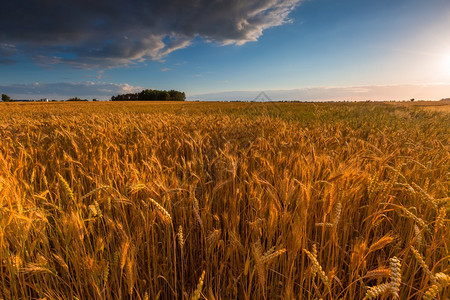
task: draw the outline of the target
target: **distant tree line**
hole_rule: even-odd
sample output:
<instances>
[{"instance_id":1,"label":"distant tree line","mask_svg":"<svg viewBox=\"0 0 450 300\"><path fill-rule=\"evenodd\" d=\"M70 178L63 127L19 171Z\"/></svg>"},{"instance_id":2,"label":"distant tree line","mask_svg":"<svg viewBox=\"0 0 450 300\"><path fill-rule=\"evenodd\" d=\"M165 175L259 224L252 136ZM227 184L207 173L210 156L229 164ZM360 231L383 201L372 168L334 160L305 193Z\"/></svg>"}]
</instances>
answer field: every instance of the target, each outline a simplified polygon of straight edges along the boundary
<instances>
[{"instance_id":1,"label":"distant tree line","mask_svg":"<svg viewBox=\"0 0 450 300\"><path fill-rule=\"evenodd\" d=\"M1 100L4 102L11 102L12 100L8 95L4 94L1 95Z\"/></svg>"},{"instance_id":2,"label":"distant tree line","mask_svg":"<svg viewBox=\"0 0 450 300\"><path fill-rule=\"evenodd\" d=\"M137 101L141 100L148 101L185 101L186 97L185 93L180 91L172 90L167 91L165 90L157 90L147 89L137 93L119 94L119 95L111 97L111 101Z\"/></svg>"},{"instance_id":3,"label":"distant tree line","mask_svg":"<svg viewBox=\"0 0 450 300\"><path fill-rule=\"evenodd\" d=\"M74 98L70 98L65 101L72 101L70 102L75 101L85 101L83 102L89 101L87 99L83 99L76 97L72 97Z\"/></svg>"}]
</instances>

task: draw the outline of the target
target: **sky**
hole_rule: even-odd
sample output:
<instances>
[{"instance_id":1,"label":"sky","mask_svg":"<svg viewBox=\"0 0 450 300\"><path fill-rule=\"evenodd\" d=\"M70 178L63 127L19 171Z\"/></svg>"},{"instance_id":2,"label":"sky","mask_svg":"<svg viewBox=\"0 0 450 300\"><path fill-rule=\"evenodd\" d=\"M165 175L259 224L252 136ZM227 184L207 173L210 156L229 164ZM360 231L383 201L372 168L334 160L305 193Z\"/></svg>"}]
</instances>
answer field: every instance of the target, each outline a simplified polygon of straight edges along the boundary
<instances>
[{"instance_id":1,"label":"sky","mask_svg":"<svg viewBox=\"0 0 450 300\"><path fill-rule=\"evenodd\" d=\"M183 0L20 0L1 0L0 5L0 93L5 93L15 99L66 99L71 97L108 99L113 95L139 91L143 89L174 89L186 92L188 100L254 100L263 90L269 100L294 100L307 101L340 100L406 100L411 98L433 100L450 97L450 0Z\"/></svg>"}]
</instances>

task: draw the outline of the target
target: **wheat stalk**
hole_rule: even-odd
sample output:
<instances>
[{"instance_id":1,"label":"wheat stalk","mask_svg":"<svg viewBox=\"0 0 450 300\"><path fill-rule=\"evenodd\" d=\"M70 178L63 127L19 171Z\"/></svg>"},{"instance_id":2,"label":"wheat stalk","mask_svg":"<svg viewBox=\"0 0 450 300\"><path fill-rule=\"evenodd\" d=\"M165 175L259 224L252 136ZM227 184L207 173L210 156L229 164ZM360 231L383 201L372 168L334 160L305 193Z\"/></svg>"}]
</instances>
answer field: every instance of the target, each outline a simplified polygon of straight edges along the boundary
<instances>
[{"instance_id":1,"label":"wheat stalk","mask_svg":"<svg viewBox=\"0 0 450 300\"><path fill-rule=\"evenodd\" d=\"M445 224L444 223L446 215L446 211L445 207L441 207L438 212L438 216L436 218L435 227L435 231L437 231L442 228L443 228Z\"/></svg>"},{"instance_id":2,"label":"wheat stalk","mask_svg":"<svg viewBox=\"0 0 450 300\"><path fill-rule=\"evenodd\" d=\"M303 250L311 261L312 262L312 266L313 274L317 274L320 276L319 277L325 286L329 289L330 287L329 281L326 275L317 259L317 256L313 255L314 254L305 249L303 249Z\"/></svg>"},{"instance_id":3,"label":"wheat stalk","mask_svg":"<svg viewBox=\"0 0 450 300\"><path fill-rule=\"evenodd\" d=\"M74 201L74 195L72 190L67 182L62 176L60 173L55 174L57 175L59 182L61 185L66 195L69 200Z\"/></svg>"},{"instance_id":4,"label":"wheat stalk","mask_svg":"<svg viewBox=\"0 0 450 300\"><path fill-rule=\"evenodd\" d=\"M401 272L400 274L401 268L401 264L397 257L394 257L390 259L390 276L391 274L390 281L391 279L390 284L391 292L394 298L399 298L399 293L401 281Z\"/></svg>"},{"instance_id":5,"label":"wheat stalk","mask_svg":"<svg viewBox=\"0 0 450 300\"><path fill-rule=\"evenodd\" d=\"M264 254L261 258L261 263L266 263L286 252L286 249L281 249L274 252L268 254Z\"/></svg>"},{"instance_id":6,"label":"wheat stalk","mask_svg":"<svg viewBox=\"0 0 450 300\"><path fill-rule=\"evenodd\" d=\"M178 229L177 235L178 241L179 247L180 245L181 252L183 252L183 250L185 239L184 241L183 227L180 225Z\"/></svg>"},{"instance_id":7,"label":"wheat stalk","mask_svg":"<svg viewBox=\"0 0 450 300\"><path fill-rule=\"evenodd\" d=\"M193 199L193 208L195 216L199 224L202 231L203 233L204 229L203 224L200 214L199 209L199 205L197 200L194 196Z\"/></svg>"},{"instance_id":8,"label":"wheat stalk","mask_svg":"<svg viewBox=\"0 0 450 300\"><path fill-rule=\"evenodd\" d=\"M374 270L368 271L364 277L365 278L370 278L368 279L375 278L390 277L391 273L390 269L384 268L380 268Z\"/></svg>"},{"instance_id":9,"label":"wheat stalk","mask_svg":"<svg viewBox=\"0 0 450 300\"><path fill-rule=\"evenodd\" d=\"M160 213L162 214L163 218L163 220L170 224L172 224L172 218L169 212L162 206L152 198L149 198L150 202L155 205L155 206Z\"/></svg>"},{"instance_id":10,"label":"wheat stalk","mask_svg":"<svg viewBox=\"0 0 450 300\"><path fill-rule=\"evenodd\" d=\"M255 267L258 275L258 279L260 283L260 284L264 289L265 283L265 268L262 261L262 248L261 243L258 241L254 243L253 247L253 251L255 262Z\"/></svg>"},{"instance_id":11,"label":"wheat stalk","mask_svg":"<svg viewBox=\"0 0 450 300\"><path fill-rule=\"evenodd\" d=\"M368 252L370 253L383 248L387 245L391 243L395 240L395 237L389 234L380 238L379 240L372 244L371 245Z\"/></svg>"},{"instance_id":12,"label":"wheat stalk","mask_svg":"<svg viewBox=\"0 0 450 300\"><path fill-rule=\"evenodd\" d=\"M401 266L400 262L397 257L390 258L390 265L389 272L390 280L388 283L384 283L376 286L370 287L367 290L364 298L369 300L388 293L392 294L393 298L395 299L399 298L399 292L401 281L401 274L400 272ZM385 268L380 270L373 270L371 275L384 275L388 272ZM373 276L366 275L365 277L369 278Z\"/></svg>"},{"instance_id":13,"label":"wheat stalk","mask_svg":"<svg viewBox=\"0 0 450 300\"><path fill-rule=\"evenodd\" d=\"M203 271L199 279L196 289L193 293L191 297L191 300L196 300L200 299L201 292L203 287L205 274L205 271Z\"/></svg>"},{"instance_id":14,"label":"wheat stalk","mask_svg":"<svg viewBox=\"0 0 450 300\"><path fill-rule=\"evenodd\" d=\"M422 268L432 281L435 285L437 283L428 266L425 262L423 256L418 252L420 251L416 250L412 245L411 248L411 249L414 255L414 256L419 263Z\"/></svg>"},{"instance_id":15,"label":"wheat stalk","mask_svg":"<svg viewBox=\"0 0 450 300\"><path fill-rule=\"evenodd\" d=\"M391 290L391 288L390 284L386 283L382 283L384 284L376 285L378 286L369 287L367 291L363 300L370 300L375 298L381 295L383 295L387 293Z\"/></svg>"}]
</instances>

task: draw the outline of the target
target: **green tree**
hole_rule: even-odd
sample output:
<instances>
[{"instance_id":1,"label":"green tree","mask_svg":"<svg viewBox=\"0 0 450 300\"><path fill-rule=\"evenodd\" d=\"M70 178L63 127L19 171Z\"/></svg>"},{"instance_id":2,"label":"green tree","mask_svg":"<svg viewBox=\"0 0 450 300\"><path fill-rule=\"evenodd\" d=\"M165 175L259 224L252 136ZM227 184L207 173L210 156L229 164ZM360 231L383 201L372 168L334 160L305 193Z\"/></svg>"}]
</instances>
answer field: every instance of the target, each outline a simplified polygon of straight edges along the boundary
<instances>
[{"instance_id":1,"label":"green tree","mask_svg":"<svg viewBox=\"0 0 450 300\"><path fill-rule=\"evenodd\" d=\"M9 102L13 100L7 95L5 94L2 94L1 98L3 102Z\"/></svg>"},{"instance_id":2,"label":"green tree","mask_svg":"<svg viewBox=\"0 0 450 300\"><path fill-rule=\"evenodd\" d=\"M162 90L146 89L138 93L132 93L113 96L111 98L112 101L170 101L185 101L186 97L184 92L181 92L173 90L168 91Z\"/></svg>"}]
</instances>

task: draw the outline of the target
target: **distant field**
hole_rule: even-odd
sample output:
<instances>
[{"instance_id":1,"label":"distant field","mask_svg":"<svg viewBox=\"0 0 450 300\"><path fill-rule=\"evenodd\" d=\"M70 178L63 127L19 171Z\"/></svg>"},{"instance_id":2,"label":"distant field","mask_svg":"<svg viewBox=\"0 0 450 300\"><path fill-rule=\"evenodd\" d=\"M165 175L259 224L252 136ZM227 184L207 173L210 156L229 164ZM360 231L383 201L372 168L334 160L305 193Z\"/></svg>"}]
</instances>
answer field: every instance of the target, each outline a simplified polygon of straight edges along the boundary
<instances>
[{"instance_id":1,"label":"distant field","mask_svg":"<svg viewBox=\"0 0 450 300\"><path fill-rule=\"evenodd\" d=\"M0 299L382 299L401 298L447 299L450 295L450 227L450 106L448 102L368 103L270 103L163 102L27 103L0 103Z\"/></svg>"},{"instance_id":2,"label":"distant field","mask_svg":"<svg viewBox=\"0 0 450 300\"><path fill-rule=\"evenodd\" d=\"M40 115L55 114L59 115L85 113L115 113L119 112L126 113L156 113L160 112L169 113L193 113L226 114L252 116L254 115L258 116L262 115L266 112L275 115L281 115L286 118L286 117L302 115L315 111L319 108L329 111L348 109L355 110L368 108L373 109L381 107L387 108L393 106L403 109L407 108L414 109L429 109L446 112L450 110L450 101L427 101L405 102L382 102L326 103L319 102L313 103L296 103L264 102L193 102L189 101L181 102L144 101L128 102L99 102L61 102L39 103L0 103L1 108L6 107L3 115L28 114L36 114Z\"/></svg>"}]
</instances>

